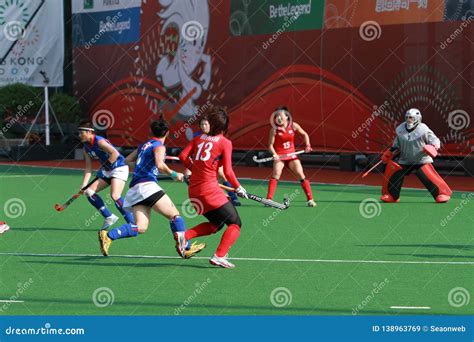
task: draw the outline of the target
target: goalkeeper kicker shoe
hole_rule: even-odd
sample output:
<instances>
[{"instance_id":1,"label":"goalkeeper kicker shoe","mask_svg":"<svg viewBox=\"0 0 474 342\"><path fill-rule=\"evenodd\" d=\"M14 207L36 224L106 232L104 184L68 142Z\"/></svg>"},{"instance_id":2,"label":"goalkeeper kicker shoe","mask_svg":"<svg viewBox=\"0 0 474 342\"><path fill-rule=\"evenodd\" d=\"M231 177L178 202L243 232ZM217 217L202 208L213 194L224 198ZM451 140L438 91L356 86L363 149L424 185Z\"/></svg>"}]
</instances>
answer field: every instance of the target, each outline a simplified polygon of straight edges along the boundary
<instances>
[{"instance_id":1,"label":"goalkeeper kicker shoe","mask_svg":"<svg viewBox=\"0 0 474 342\"><path fill-rule=\"evenodd\" d=\"M109 254L109 250L111 243L112 245L112 241L108 236L108 232L105 230L101 230L98 232L99 236L99 240L101 253L105 256L108 256Z\"/></svg>"},{"instance_id":2,"label":"goalkeeper kicker shoe","mask_svg":"<svg viewBox=\"0 0 474 342\"><path fill-rule=\"evenodd\" d=\"M307 206L310 207L315 207L317 205L315 201L312 199L307 201Z\"/></svg>"},{"instance_id":3,"label":"goalkeeper kicker shoe","mask_svg":"<svg viewBox=\"0 0 474 342\"><path fill-rule=\"evenodd\" d=\"M229 262L227 258L228 258L228 254L223 257L219 257L215 255L208 261L213 265L218 266L225 268L235 268L235 265Z\"/></svg>"}]
</instances>

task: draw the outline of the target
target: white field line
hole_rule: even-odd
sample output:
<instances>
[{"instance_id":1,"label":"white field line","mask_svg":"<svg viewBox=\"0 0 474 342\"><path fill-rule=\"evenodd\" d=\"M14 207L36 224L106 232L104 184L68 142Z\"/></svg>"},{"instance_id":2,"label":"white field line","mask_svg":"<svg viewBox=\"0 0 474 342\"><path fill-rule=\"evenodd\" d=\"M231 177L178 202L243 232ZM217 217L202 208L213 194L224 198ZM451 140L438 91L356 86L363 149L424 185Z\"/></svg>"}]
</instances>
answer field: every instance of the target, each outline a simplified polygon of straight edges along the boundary
<instances>
[{"instance_id":1,"label":"white field line","mask_svg":"<svg viewBox=\"0 0 474 342\"><path fill-rule=\"evenodd\" d=\"M271 258L256 258L237 257L233 258L229 258L230 260L262 262L313 263L355 263L378 264L403 264L426 265L474 265L474 261L415 261L393 260L362 260L340 259L293 259ZM1 252L0 255L21 256L59 257L102 257L98 254L65 254L43 253L29 253ZM141 255L112 255L107 258L134 258L157 259L181 259L179 256L163 256ZM193 259L199 259L206 260L210 258L206 257L193 257Z\"/></svg>"},{"instance_id":2,"label":"white field line","mask_svg":"<svg viewBox=\"0 0 474 342\"><path fill-rule=\"evenodd\" d=\"M423 306L418 307L412 306L392 306L389 308L394 309L416 309L414 310L418 309L427 310L431 309L431 307Z\"/></svg>"}]
</instances>

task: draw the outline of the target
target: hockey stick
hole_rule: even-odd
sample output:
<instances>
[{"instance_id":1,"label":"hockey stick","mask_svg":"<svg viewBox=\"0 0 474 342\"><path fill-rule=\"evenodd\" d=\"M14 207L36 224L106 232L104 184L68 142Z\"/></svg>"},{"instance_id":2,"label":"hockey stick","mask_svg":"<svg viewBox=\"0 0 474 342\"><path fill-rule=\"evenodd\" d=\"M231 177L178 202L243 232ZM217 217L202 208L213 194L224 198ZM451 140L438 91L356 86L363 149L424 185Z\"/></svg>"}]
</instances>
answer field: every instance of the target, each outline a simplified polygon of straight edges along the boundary
<instances>
[{"instance_id":1,"label":"hockey stick","mask_svg":"<svg viewBox=\"0 0 474 342\"><path fill-rule=\"evenodd\" d=\"M381 160L378 162L367 171L363 174L361 178L364 178L371 172L380 165L383 161L384 160ZM394 154L393 157L397 156L400 153L398 152Z\"/></svg>"},{"instance_id":2,"label":"hockey stick","mask_svg":"<svg viewBox=\"0 0 474 342\"><path fill-rule=\"evenodd\" d=\"M272 200L260 197L260 196L252 194L247 193L248 199L253 200L260 203L279 209L284 210L288 209L290 205L289 201L286 197L283 202L283 203L276 202ZM226 191L235 192L235 189L224 185L223 184L219 184L220 188ZM188 185L189 185L189 176L185 176L184 178L184 182Z\"/></svg>"},{"instance_id":3,"label":"hockey stick","mask_svg":"<svg viewBox=\"0 0 474 342\"><path fill-rule=\"evenodd\" d=\"M253 157L254 162L258 163L262 163L274 160L274 156L260 159L256 156ZM279 158L284 158L289 157L294 155L298 155L304 153L305 153L304 149L299 151L283 155L280 155Z\"/></svg>"},{"instance_id":4,"label":"hockey stick","mask_svg":"<svg viewBox=\"0 0 474 342\"><path fill-rule=\"evenodd\" d=\"M362 175L362 178L364 178L372 171L380 165L383 161L381 160L374 165L367 171Z\"/></svg>"},{"instance_id":5,"label":"hockey stick","mask_svg":"<svg viewBox=\"0 0 474 342\"><path fill-rule=\"evenodd\" d=\"M86 189L90 186L97 180L100 178L96 177L94 179L81 189L78 193L74 194L71 198L67 200L65 204L62 205L62 206L57 203L56 203L54 207L55 209L56 210L60 212L64 211L68 206L82 194L83 194Z\"/></svg>"},{"instance_id":6,"label":"hockey stick","mask_svg":"<svg viewBox=\"0 0 474 342\"><path fill-rule=\"evenodd\" d=\"M288 209L290 204L288 199L286 197L283 202L283 203L276 202L272 200L258 196L258 195L247 193L248 199L273 207L279 209L284 210ZM228 191L235 192L235 189L221 184L219 184L219 187L224 190Z\"/></svg>"}]
</instances>

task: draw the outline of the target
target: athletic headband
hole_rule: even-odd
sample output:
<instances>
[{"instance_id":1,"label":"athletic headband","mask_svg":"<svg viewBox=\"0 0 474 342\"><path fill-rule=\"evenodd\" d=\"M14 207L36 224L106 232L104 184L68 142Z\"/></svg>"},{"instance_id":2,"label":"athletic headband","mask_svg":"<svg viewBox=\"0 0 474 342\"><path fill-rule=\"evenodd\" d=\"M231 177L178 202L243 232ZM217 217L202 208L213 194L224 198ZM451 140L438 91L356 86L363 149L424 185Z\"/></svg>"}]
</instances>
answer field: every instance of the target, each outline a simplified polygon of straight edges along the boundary
<instances>
[{"instance_id":1,"label":"athletic headband","mask_svg":"<svg viewBox=\"0 0 474 342\"><path fill-rule=\"evenodd\" d=\"M93 128L85 127L78 127L77 130L80 131L85 131L94 132L94 129Z\"/></svg>"}]
</instances>

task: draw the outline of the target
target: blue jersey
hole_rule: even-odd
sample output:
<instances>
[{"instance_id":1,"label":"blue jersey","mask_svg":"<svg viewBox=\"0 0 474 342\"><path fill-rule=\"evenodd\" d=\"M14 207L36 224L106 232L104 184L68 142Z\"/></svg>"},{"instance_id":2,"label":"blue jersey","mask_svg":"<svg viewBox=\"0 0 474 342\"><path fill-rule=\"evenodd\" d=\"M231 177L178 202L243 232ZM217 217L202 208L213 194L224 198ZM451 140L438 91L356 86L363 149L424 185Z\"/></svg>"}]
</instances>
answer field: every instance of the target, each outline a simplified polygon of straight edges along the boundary
<instances>
[{"instance_id":1,"label":"blue jersey","mask_svg":"<svg viewBox=\"0 0 474 342\"><path fill-rule=\"evenodd\" d=\"M162 142L157 139L152 139L138 147L137 158L132 180L129 187L133 187L136 183L149 182L147 181L157 182L157 178L159 174L159 171L156 165L154 152L156 148L160 146L164 146Z\"/></svg>"},{"instance_id":2,"label":"blue jersey","mask_svg":"<svg viewBox=\"0 0 474 342\"><path fill-rule=\"evenodd\" d=\"M100 136L94 135L92 142L92 144L84 143L84 148L87 154L93 159L98 159L103 166L107 164L110 157L108 153L100 149L98 145L98 141L104 140L107 142L115 149L115 147L106 139ZM125 166L125 158L119 152L119 156L115 162L111 165L106 168L109 170L114 169L118 167Z\"/></svg>"}]
</instances>

